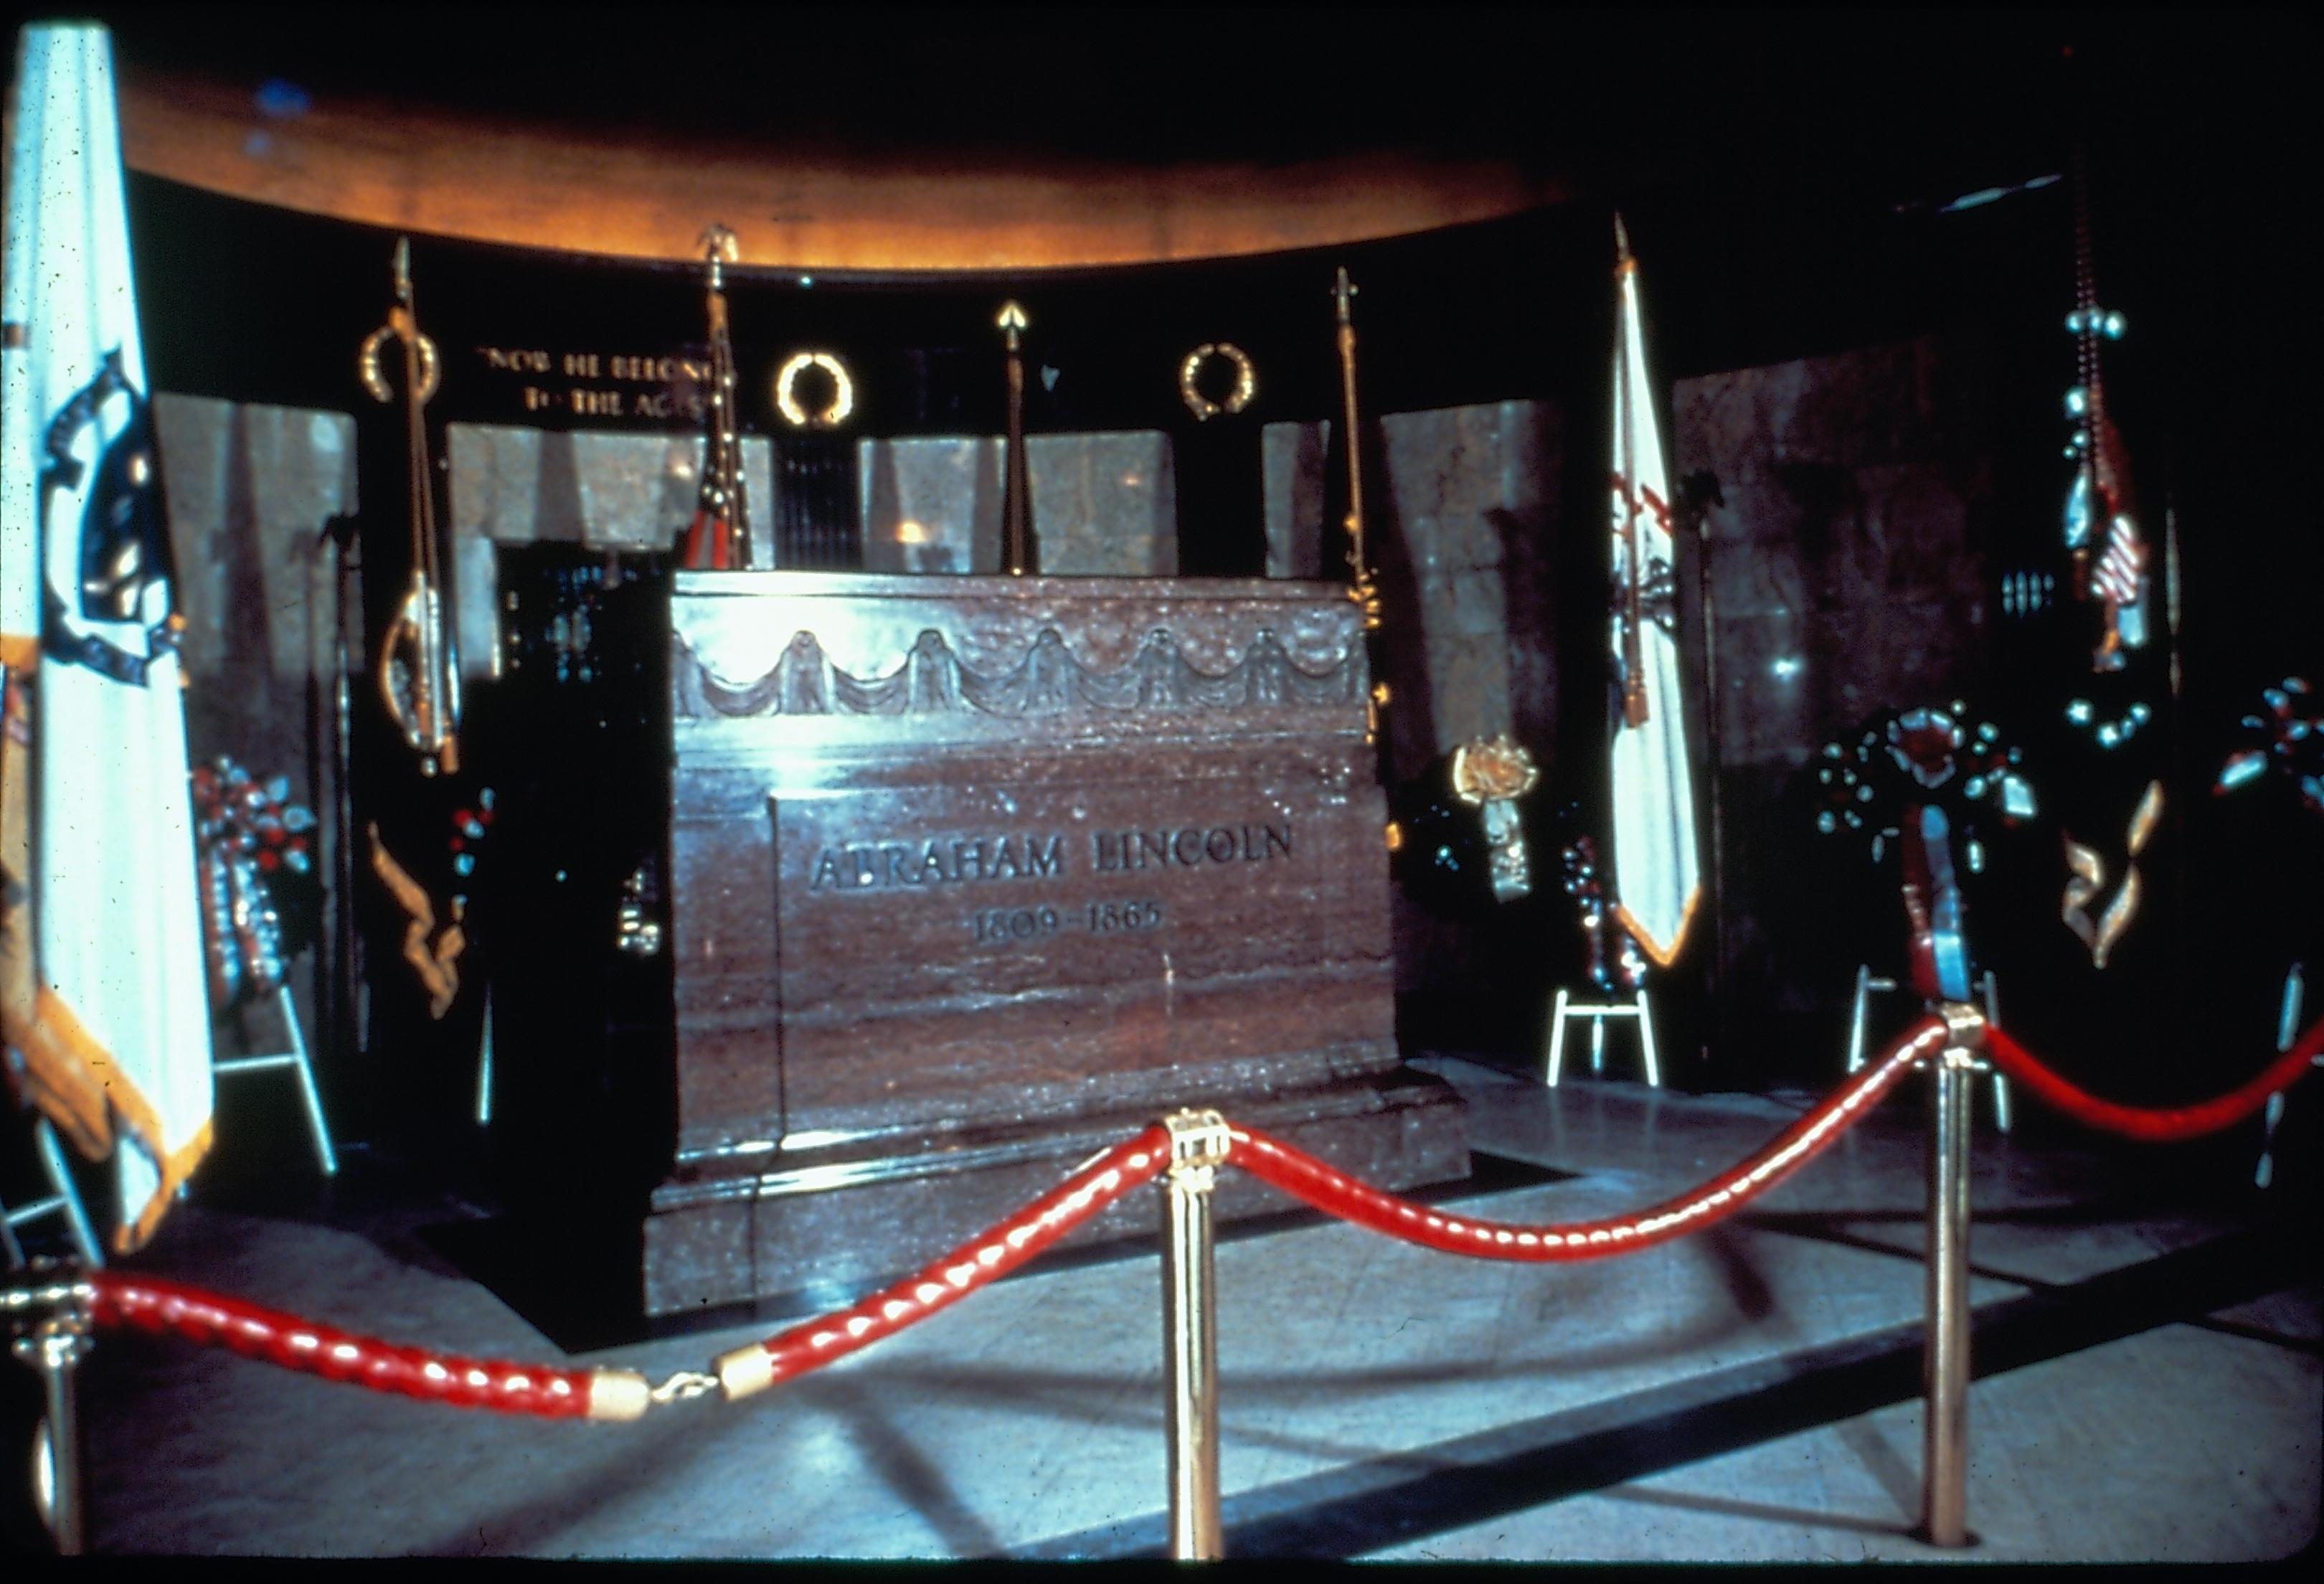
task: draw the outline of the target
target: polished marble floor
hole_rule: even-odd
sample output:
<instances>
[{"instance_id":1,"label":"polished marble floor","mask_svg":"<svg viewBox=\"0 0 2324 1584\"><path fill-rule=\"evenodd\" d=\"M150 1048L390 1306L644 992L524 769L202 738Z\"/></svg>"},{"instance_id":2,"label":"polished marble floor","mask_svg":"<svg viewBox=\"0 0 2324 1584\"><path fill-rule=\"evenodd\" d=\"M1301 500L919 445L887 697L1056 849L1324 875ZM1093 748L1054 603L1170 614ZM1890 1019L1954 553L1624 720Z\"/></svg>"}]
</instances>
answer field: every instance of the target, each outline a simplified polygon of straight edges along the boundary
<instances>
[{"instance_id":1,"label":"polished marble floor","mask_svg":"<svg viewBox=\"0 0 2324 1584\"><path fill-rule=\"evenodd\" d=\"M1438 1255L1303 1214L1226 1237L1217 1252L1224 1514L1230 1555L1416 1560L2248 1561L2296 1554L2319 1529L2324 1332L2313 1215L2250 1188L2246 1135L2209 1146L2111 1146L2043 1116L1999 1137L1980 1097L1974 1188L1969 1549L1942 1552L1919 1541L1923 1095L1911 1084L1825 1156L1734 1221L1636 1255L1573 1266L1508 1266ZM106 1337L85 1371L91 1550L118 1554L437 1555L635 1558L1122 1558L1162 1553L1165 1492L1158 1260L1139 1249L1029 1270L839 1366L742 1403L682 1403L630 1426L507 1420L373 1394L164 1339ZM140 1266L373 1334L485 1357L556 1359L543 1332L443 1255L438 1230L491 1208L381 1152L356 1149L327 1190L288 1152L238 1178L233 1139ZM1690 1096L1583 1074L1550 1091L1529 1075L1443 1056L1422 1060L1471 1098L1473 1145L1505 1169L1456 1200L1474 1216L1543 1221L1640 1208L1743 1156L1811 1103L1809 1094ZM775 1328L762 1320L583 1353L661 1378Z\"/></svg>"}]
</instances>

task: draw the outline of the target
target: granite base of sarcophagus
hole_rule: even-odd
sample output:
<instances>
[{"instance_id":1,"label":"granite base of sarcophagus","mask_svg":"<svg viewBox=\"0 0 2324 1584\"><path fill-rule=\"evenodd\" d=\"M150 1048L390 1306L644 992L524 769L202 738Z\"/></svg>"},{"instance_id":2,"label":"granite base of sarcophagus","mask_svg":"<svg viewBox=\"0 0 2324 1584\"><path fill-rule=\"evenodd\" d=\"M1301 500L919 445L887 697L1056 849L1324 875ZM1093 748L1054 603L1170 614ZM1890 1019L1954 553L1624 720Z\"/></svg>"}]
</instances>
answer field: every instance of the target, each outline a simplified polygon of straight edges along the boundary
<instances>
[{"instance_id":1,"label":"granite base of sarcophagus","mask_svg":"<svg viewBox=\"0 0 2324 1584\"><path fill-rule=\"evenodd\" d=\"M1385 806L1366 735L1367 668L1357 610L1335 587L1274 581L680 573L671 600L670 940L676 1033L676 1164L651 1197L642 1237L644 1310L656 1317L781 1294L853 1288L909 1271L1044 1191L1090 1154L1179 1106L1214 1107L1386 1186L1412 1187L1468 1173L1462 1107L1445 1084L1400 1065L1395 1042ZM1151 1231L1156 1196L1135 1195L1080 1231L1082 1244ZM1227 1172L1216 1205L1227 1218L1282 1204L1251 1179Z\"/></svg>"}]
</instances>

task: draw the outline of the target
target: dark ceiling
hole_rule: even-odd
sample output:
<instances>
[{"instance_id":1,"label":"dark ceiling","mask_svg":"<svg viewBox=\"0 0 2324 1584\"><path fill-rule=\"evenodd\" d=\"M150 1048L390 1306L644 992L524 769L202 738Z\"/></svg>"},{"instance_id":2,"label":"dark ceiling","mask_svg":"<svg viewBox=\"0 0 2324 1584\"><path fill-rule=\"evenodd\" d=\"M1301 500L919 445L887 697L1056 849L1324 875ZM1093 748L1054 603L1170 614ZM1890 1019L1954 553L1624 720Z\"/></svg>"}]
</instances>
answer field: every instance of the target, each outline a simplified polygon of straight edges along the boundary
<instances>
[{"instance_id":1,"label":"dark ceiling","mask_svg":"<svg viewBox=\"0 0 2324 1584\"><path fill-rule=\"evenodd\" d=\"M2111 14L2090 11L1580 11L1435 8L984 10L840 7L805 10L712 5L555 10L180 7L109 11L123 57L134 65L340 95L358 93L539 120L873 153L990 152L1149 164L1229 158L1281 162L1388 149L1515 160L1586 187L1778 171L1840 184L2012 181L2034 172L2069 86L2061 51L2073 43L2112 97L2181 91L2188 76L2276 54L2268 41L2298 25L2290 15Z\"/></svg>"}]
</instances>

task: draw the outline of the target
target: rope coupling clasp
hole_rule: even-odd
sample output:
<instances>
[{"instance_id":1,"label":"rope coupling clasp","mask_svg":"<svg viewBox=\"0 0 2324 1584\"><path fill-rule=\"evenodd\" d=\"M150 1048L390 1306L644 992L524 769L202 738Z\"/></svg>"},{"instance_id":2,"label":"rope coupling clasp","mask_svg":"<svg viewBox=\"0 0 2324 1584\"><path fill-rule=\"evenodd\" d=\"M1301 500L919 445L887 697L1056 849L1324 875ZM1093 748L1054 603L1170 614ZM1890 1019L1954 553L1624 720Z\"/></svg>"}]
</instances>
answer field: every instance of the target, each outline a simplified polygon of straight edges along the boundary
<instances>
[{"instance_id":1,"label":"rope coupling clasp","mask_svg":"<svg viewBox=\"0 0 2324 1584\"><path fill-rule=\"evenodd\" d=\"M1963 1001L1945 1001L1939 1008L1947 1028L1947 1042L1935 1059L1942 1066L1961 1068L1978 1073L1990 1070L1989 1064L1978 1055L1984 1049L1988 1024L1984 1012L1973 1003Z\"/></svg>"},{"instance_id":2,"label":"rope coupling clasp","mask_svg":"<svg viewBox=\"0 0 2324 1584\"><path fill-rule=\"evenodd\" d=\"M1174 1190L1206 1194L1214 1185L1217 1169L1227 1162L1231 1147L1231 1129L1221 1113L1214 1109L1185 1108L1161 1118L1171 1137L1171 1156L1167 1174L1169 1185Z\"/></svg>"}]
</instances>

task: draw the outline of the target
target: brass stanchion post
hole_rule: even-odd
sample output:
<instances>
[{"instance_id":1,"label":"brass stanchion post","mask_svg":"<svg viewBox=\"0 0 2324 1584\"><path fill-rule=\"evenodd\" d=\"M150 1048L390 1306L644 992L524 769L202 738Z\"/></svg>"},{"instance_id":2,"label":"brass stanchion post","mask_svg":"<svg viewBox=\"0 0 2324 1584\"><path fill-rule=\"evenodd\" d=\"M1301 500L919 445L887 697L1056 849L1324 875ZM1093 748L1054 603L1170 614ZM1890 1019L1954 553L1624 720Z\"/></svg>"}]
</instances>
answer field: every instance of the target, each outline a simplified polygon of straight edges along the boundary
<instances>
[{"instance_id":1,"label":"brass stanchion post","mask_svg":"<svg viewBox=\"0 0 2324 1584\"><path fill-rule=\"evenodd\" d=\"M35 1445L32 1469L36 1505L61 1555L80 1555L85 1546L80 1452L75 1371L89 1347L87 1306L90 1294L86 1287L67 1279L40 1287L11 1289L6 1294L14 1354L42 1375L46 1394L45 1415Z\"/></svg>"},{"instance_id":2,"label":"brass stanchion post","mask_svg":"<svg viewBox=\"0 0 2324 1584\"><path fill-rule=\"evenodd\" d=\"M1171 1132L1172 1163L1163 1183L1167 1208L1162 1267L1166 1310L1166 1377L1171 1552L1174 1561L1215 1561L1224 1557L1220 1506L1215 1311L1213 1300L1213 1249L1210 1194L1230 1146L1227 1124L1216 1110L1182 1110L1163 1119Z\"/></svg>"},{"instance_id":3,"label":"brass stanchion post","mask_svg":"<svg viewBox=\"0 0 2324 1584\"><path fill-rule=\"evenodd\" d=\"M1974 1006L1962 1003L1944 1005L1949 1039L1932 1071L1927 1246L1927 1329L1924 1358L1924 1537L1931 1544L1957 1548L1971 1542L1966 1522L1967 1419L1970 1345L1969 1286L1970 1095L1985 1028L1984 1017Z\"/></svg>"}]
</instances>

